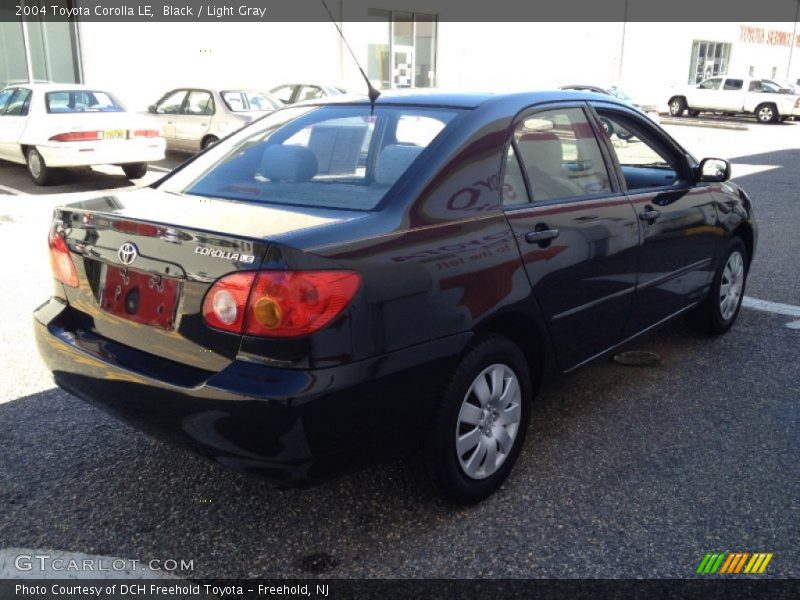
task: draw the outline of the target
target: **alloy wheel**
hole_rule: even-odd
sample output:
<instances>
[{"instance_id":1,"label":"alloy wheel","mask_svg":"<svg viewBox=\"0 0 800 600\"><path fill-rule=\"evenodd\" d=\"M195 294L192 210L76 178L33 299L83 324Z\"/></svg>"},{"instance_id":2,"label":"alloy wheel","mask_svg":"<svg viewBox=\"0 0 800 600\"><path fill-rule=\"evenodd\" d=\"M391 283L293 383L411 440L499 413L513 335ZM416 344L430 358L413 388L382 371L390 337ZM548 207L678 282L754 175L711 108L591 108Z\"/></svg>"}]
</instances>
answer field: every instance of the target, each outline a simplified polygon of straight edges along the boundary
<instances>
[{"instance_id":1,"label":"alloy wheel","mask_svg":"<svg viewBox=\"0 0 800 600\"><path fill-rule=\"evenodd\" d=\"M513 448L517 435L522 415L521 392L519 381L514 371L505 364L493 364L482 371L473 381L463 399L456 428L455 443L460 465L464 473L472 479L484 479L494 474L501 466Z\"/></svg>"},{"instance_id":2,"label":"alloy wheel","mask_svg":"<svg viewBox=\"0 0 800 600\"><path fill-rule=\"evenodd\" d=\"M743 290L744 284L744 260L742 256L738 251L734 251L729 257L723 271L720 286L720 313L724 321L728 321L735 313L739 304Z\"/></svg>"},{"instance_id":3,"label":"alloy wheel","mask_svg":"<svg viewBox=\"0 0 800 600\"><path fill-rule=\"evenodd\" d=\"M759 120L763 122L767 122L772 121L774 115L772 108L766 106L761 108L758 112L758 116Z\"/></svg>"}]
</instances>

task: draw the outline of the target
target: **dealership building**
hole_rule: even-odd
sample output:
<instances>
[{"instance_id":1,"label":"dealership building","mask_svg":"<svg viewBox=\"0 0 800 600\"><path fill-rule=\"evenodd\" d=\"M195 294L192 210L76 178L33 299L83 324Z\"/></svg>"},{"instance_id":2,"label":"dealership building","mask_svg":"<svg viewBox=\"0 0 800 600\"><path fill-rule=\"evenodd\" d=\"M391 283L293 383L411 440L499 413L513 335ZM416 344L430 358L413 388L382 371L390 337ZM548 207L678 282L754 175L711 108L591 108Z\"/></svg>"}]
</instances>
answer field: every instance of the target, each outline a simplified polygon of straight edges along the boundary
<instances>
[{"instance_id":1,"label":"dealership building","mask_svg":"<svg viewBox=\"0 0 800 600\"><path fill-rule=\"evenodd\" d=\"M339 0L330 3L336 19L369 78L380 88L436 87L458 90L508 91L549 88L570 84L619 85L641 101L666 103L669 89L716 75L756 76L794 83L800 76L800 34L796 21L769 23L659 23L624 21L626 0L610 0L609 19L619 12L619 21L598 23L506 22L459 22L451 7L437 10L437 0L407 4L402 0ZM129 107L140 111L172 87L271 88L282 83L331 83L359 93L365 89L354 61L320 4L319 13L311 22L100 22L88 20L51 21L33 16L0 21L0 83L33 80L85 83L114 92ZM74 6L74 0L50 0L39 5Z\"/></svg>"}]
</instances>

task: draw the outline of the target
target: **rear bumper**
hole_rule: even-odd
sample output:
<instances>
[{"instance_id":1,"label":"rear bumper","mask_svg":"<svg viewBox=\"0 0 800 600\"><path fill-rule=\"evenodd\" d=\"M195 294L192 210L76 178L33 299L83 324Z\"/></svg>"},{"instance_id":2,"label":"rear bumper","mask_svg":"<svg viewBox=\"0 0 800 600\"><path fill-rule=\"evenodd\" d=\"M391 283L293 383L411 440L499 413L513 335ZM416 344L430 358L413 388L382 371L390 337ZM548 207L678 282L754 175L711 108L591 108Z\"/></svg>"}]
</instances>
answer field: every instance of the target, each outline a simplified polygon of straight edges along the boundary
<instances>
[{"instance_id":1,"label":"rear bumper","mask_svg":"<svg viewBox=\"0 0 800 600\"><path fill-rule=\"evenodd\" d=\"M435 403L470 335L466 333L356 363L333 368L313 370L282 369L237 360L215 374L165 361L73 327L68 307L61 301L53 298L34 312L34 330L40 353L60 387L160 439L181 445L222 465L285 483L324 480L360 464L408 452L418 445Z\"/></svg>"},{"instance_id":2,"label":"rear bumper","mask_svg":"<svg viewBox=\"0 0 800 600\"><path fill-rule=\"evenodd\" d=\"M54 142L48 145L35 145L44 159L47 166L58 167L85 166L107 164L121 164L141 162L154 162L164 159L166 144L164 139L160 137L116 141L104 140L93 142L66 142L62 143Z\"/></svg>"}]
</instances>

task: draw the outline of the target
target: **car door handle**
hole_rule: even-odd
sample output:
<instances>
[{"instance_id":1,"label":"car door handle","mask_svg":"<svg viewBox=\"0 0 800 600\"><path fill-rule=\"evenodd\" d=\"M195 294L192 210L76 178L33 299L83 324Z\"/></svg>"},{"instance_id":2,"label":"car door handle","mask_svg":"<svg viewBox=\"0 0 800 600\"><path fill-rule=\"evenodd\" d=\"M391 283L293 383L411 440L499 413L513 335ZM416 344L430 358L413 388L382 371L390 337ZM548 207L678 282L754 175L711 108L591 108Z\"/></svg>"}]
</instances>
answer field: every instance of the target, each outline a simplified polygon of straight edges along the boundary
<instances>
[{"instance_id":1,"label":"car door handle","mask_svg":"<svg viewBox=\"0 0 800 600\"><path fill-rule=\"evenodd\" d=\"M526 242L533 243L545 242L557 238L560 232L556 229L540 229L528 232L525 235Z\"/></svg>"},{"instance_id":2,"label":"car door handle","mask_svg":"<svg viewBox=\"0 0 800 600\"><path fill-rule=\"evenodd\" d=\"M651 224L661 215L660 211L649 206L642 210L639 214L640 220L645 221Z\"/></svg>"}]
</instances>

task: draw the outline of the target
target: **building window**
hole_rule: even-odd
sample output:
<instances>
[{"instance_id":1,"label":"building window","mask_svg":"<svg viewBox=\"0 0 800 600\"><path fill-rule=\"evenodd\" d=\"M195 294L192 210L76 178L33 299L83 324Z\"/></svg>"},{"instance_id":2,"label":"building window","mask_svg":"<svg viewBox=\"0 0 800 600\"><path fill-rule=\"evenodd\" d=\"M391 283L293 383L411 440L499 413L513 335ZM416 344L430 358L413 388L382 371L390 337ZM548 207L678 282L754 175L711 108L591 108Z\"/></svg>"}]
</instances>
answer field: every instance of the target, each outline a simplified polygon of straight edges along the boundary
<instances>
[{"instance_id":1,"label":"building window","mask_svg":"<svg viewBox=\"0 0 800 600\"><path fill-rule=\"evenodd\" d=\"M430 14L371 9L368 12L369 23L367 49L368 54L367 65L368 77L382 88L433 87L435 83L437 16Z\"/></svg>"},{"instance_id":2,"label":"building window","mask_svg":"<svg viewBox=\"0 0 800 600\"><path fill-rule=\"evenodd\" d=\"M62 83L73 83L81 81L77 24L73 21L45 21L43 16L30 16L20 20L0 22L0 87L14 82L47 81ZM28 0L27 6L47 6L50 13L54 5L69 9L74 6L73 0Z\"/></svg>"},{"instance_id":3,"label":"building window","mask_svg":"<svg viewBox=\"0 0 800 600\"><path fill-rule=\"evenodd\" d=\"M729 43L702 41L694 41L692 48L692 58L688 83L695 84L705 79L716 76L723 76L727 74L731 50L731 44Z\"/></svg>"}]
</instances>

